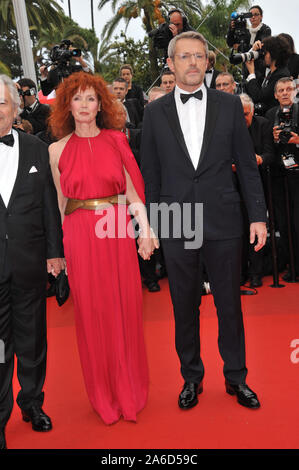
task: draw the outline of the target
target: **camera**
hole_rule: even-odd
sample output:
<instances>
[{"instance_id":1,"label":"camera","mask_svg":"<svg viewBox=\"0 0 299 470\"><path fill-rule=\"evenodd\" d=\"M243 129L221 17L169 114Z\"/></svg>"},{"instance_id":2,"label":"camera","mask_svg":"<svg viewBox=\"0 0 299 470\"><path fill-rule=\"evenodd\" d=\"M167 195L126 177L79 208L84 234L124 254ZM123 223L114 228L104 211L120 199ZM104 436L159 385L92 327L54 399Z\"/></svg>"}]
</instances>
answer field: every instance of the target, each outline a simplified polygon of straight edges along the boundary
<instances>
[{"instance_id":1,"label":"camera","mask_svg":"<svg viewBox=\"0 0 299 470\"><path fill-rule=\"evenodd\" d=\"M49 56L51 61L52 69L52 73L54 70L57 74L59 82L64 78L67 78L73 71L71 64L70 66L70 61L72 58L81 57L81 49L70 49L73 43L69 40L63 40L59 45L55 45L51 50Z\"/></svg>"},{"instance_id":2,"label":"camera","mask_svg":"<svg viewBox=\"0 0 299 470\"><path fill-rule=\"evenodd\" d=\"M153 46L158 49L167 49L169 43L173 36L169 28L169 22L164 22L157 28L149 32L149 37L153 39Z\"/></svg>"},{"instance_id":3,"label":"camera","mask_svg":"<svg viewBox=\"0 0 299 470\"><path fill-rule=\"evenodd\" d=\"M255 60L259 58L263 58L265 54L264 50L262 49L258 51L249 51L247 52L234 54L232 50L230 58L230 63L235 65L251 61L253 59Z\"/></svg>"},{"instance_id":4,"label":"camera","mask_svg":"<svg viewBox=\"0 0 299 470\"><path fill-rule=\"evenodd\" d=\"M233 12L231 15L231 20L234 21L235 25L234 32L234 43L239 44L238 52L244 52L248 51L250 43L250 35L249 31L247 27L246 19L252 17L252 12L238 14L237 12Z\"/></svg>"},{"instance_id":5,"label":"camera","mask_svg":"<svg viewBox=\"0 0 299 470\"><path fill-rule=\"evenodd\" d=\"M279 115L278 114L280 124L277 129L281 130L281 131L279 135L279 142L283 144L287 144L292 136L291 133L292 132L298 133L298 126L294 122L293 118L293 114L290 108L284 108L280 110Z\"/></svg>"}]
</instances>

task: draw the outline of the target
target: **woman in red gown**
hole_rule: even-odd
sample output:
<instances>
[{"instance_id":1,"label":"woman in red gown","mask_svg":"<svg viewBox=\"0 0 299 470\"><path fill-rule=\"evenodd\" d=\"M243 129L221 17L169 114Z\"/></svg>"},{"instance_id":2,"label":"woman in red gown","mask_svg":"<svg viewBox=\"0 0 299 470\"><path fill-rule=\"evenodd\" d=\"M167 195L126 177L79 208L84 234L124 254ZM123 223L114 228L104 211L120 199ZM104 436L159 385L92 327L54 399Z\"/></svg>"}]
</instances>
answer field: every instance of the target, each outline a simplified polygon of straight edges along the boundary
<instances>
[{"instance_id":1,"label":"woman in red gown","mask_svg":"<svg viewBox=\"0 0 299 470\"><path fill-rule=\"evenodd\" d=\"M142 291L132 219L126 203L112 204L105 199L119 195L127 200L143 234L139 239L139 254L147 260L159 243L151 234L144 205L144 187L142 178L124 134L113 129L115 117L114 103L105 83L100 77L80 72L70 75L58 88L50 120L52 134L62 138L49 147L51 166L63 222L64 246L68 276L74 302L75 318L78 346L86 388L91 404L107 425L119 420L121 416L126 420L136 421L136 415L146 404L149 384L147 360L143 332L142 303ZM97 204L97 210L92 209L89 204Z\"/></svg>"}]
</instances>

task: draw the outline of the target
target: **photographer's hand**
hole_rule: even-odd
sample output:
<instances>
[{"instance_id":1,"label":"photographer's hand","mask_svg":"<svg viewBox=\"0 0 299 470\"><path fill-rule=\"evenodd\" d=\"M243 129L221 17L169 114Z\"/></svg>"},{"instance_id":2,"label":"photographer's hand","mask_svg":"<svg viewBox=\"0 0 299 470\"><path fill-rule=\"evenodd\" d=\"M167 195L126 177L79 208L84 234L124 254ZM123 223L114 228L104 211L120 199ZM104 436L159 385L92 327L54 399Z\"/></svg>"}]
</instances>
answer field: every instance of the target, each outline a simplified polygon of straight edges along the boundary
<instances>
[{"instance_id":1,"label":"photographer's hand","mask_svg":"<svg viewBox=\"0 0 299 470\"><path fill-rule=\"evenodd\" d=\"M282 130L278 128L281 126L277 126L273 127L273 134L274 142L277 142L275 143L279 142L279 135L281 131Z\"/></svg>"},{"instance_id":2,"label":"photographer's hand","mask_svg":"<svg viewBox=\"0 0 299 470\"><path fill-rule=\"evenodd\" d=\"M253 51L257 51L261 49L262 49L263 45L263 43L259 40L257 41L253 44L252 49Z\"/></svg>"},{"instance_id":3,"label":"photographer's hand","mask_svg":"<svg viewBox=\"0 0 299 470\"><path fill-rule=\"evenodd\" d=\"M43 65L44 66L41 66L39 70L41 75L41 78L45 79L45 77L46 79L48 75L48 71L47 66Z\"/></svg>"},{"instance_id":4,"label":"photographer's hand","mask_svg":"<svg viewBox=\"0 0 299 470\"><path fill-rule=\"evenodd\" d=\"M288 144L294 144L298 145L299 143L299 135L294 132L291 132L292 137L290 139L288 142Z\"/></svg>"},{"instance_id":5,"label":"photographer's hand","mask_svg":"<svg viewBox=\"0 0 299 470\"><path fill-rule=\"evenodd\" d=\"M178 30L177 26L172 23L170 23L169 25L169 29L172 33L174 37L175 36L178 34Z\"/></svg>"},{"instance_id":6,"label":"photographer's hand","mask_svg":"<svg viewBox=\"0 0 299 470\"><path fill-rule=\"evenodd\" d=\"M254 74L255 72L255 66L253 58L251 61L247 62L245 62L246 66L248 70L249 74Z\"/></svg>"}]
</instances>

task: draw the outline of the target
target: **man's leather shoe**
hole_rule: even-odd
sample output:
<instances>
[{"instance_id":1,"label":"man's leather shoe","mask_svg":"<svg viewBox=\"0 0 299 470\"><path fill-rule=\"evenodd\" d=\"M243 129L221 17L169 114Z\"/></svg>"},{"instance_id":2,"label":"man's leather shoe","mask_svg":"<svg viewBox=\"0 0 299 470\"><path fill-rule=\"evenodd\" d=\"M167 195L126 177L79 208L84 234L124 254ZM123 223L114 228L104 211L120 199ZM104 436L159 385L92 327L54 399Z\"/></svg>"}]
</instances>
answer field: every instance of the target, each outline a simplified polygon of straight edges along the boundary
<instances>
[{"instance_id":1,"label":"man's leather shoe","mask_svg":"<svg viewBox=\"0 0 299 470\"><path fill-rule=\"evenodd\" d=\"M35 405L34 405L30 408L25 410L21 410L22 412L23 420L26 422L31 422L32 424L32 429L35 431L42 432L46 432L51 430L52 429L52 425L50 417L45 414L41 408Z\"/></svg>"},{"instance_id":2,"label":"man's leather shoe","mask_svg":"<svg viewBox=\"0 0 299 470\"><path fill-rule=\"evenodd\" d=\"M160 290L160 288L159 284L155 281L149 281L145 282L145 283L147 287L149 292L159 292Z\"/></svg>"},{"instance_id":3,"label":"man's leather shoe","mask_svg":"<svg viewBox=\"0 0 299 470\"><path fill-rule=\"evenodd\" d=\"M236 385L230 384L227 382L225 382L226 390L227 393L231 395L236 395L238 403L246 407L250 408L255 409L260 407L260 404L256 394L245 384L240 384Z\"/></svg>"},{"instance_id":4,"label":"man's leather shoe","mask_svg":"<svg viewBox=\"0 0 299 470\"><path fill-rule=\"evenodd\" d=\"M197 405L198 401L198 395L202 393L203 391L203 387L202 382L199 384L191 382L185 382L183 389L179 396L178 404L181 409L189 409Z\"/></svg>"},{"instance_id":5,"label":"man's leather shoe","mask_svg":"<svg viewBox=\"0 0 299 470\"><path fill-rule=\"evenodd\" d=\"M295 276L295 280L293 280L292 275L293 274L289 271L288 271L282 276L282 280L286 282L297 282L298 280L298 275L296 272Z\"/></svg>"},{"instance_id":6,"label":"man's leather shoe","mask_svg":"<svg viewBox=\"0 0 299 470\"><path fill-rule=\"evenodd\" d=\"M257 275L253 275L250 279L250 287L254 288L259 287L261 287L263 284L261 277Z\"/></svg>"},{"instance_id":7,"label":"man's leather shoe","mask_svg":"<svg viewBox=\"0 0 299 470\"><path fill-rule=\"evenodd\" d=\"M5 437L4 429L0 429L0 450L4 450L8 448L7 447Z\"/></svg>"}]
</instances>

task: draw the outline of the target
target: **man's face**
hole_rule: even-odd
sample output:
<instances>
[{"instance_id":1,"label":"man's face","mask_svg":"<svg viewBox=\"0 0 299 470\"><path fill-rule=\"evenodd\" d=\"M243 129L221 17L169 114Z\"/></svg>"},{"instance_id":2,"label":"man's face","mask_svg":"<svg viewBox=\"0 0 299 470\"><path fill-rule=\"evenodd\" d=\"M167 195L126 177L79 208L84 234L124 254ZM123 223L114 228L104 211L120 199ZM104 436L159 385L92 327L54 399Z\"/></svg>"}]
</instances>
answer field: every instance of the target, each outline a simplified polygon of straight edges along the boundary
<instances>
[{"instance_id":1,"label":"man's face","mask_svg":"<svg viewBox=\"0 0 299 470\"><path fill-rule=\"evenodd\" d=\"M293 104L295 95L295 89L294 85L292 81L289 81L285 82L280 82L278 83L276 88L275 97L279 102L282 107L286 106L290 106Z\"/></svg>"},{"instance_id":2,"label":"man's face","mask_svg":"<svg viewBox=\"0 0 299 470\"><path fill-rule=\"evenodd\" d=\"M130 70L131 69L127 69L125 68L121 70L121 78L125 79L127 83L131 83L132 79L132 74Z\"/></svg>"},{"instance_id":3,"label":"man's face","mask_svg":"<svg viewBox=\"0 0 299 470\"><path fill-rule=\"evenodd\" d=\"M217 76L216 81L216 89L227 93L234 94L236 86L236 83L233 81L232 80L230 76L225 75L223 76Z\"/></svg>"},{"instance_id":4,"label":"man's face","mask_svg":"<svg viewBox=\"0 0 299 470\"><path fill-rule=\"evenodd\" d=\"M22 97L24 100L24 105L27 106L31 106L36 100L36 99L35 95L23 95ZM26 92L30 90L31 89L27 86L24 86L20 89L24 92Z\"/></svg>"},{"instance_id":5,"label":"man's face","mask_svg":"<svg viewBox=\"0 0 299 470\"><path fill-rule=\"evenodd\" d=\"M249 11L251 12L253 16L249 19L251 24L253 28L255 28L260 24L262 20L262 16L258 8L253 8Z\"/></svg>"},{"instance_id":6,"label":"man's face","mask_svg":"<svg viewBox=\"0 0 299 470\"><path fill-rule=\"evenodd\" d=\"M112 90L113 94L121 101L124 101L125 97L127 93L127 87L125 83L115 81L114 83L113 81Z\"/></svg>"},{"instance_id":7,"label":"man's face","mask_svg":"<svg viewBox=\"0 0 299 470\"><path fill-rule=\"evenodd\" d=\"M180 13L179 12L175 12L170 15L170 23L174 24L177 28L178 32L178 34L182 32L183 30L183 19Z\"/></svg>"},{"instance_id":8,"label":"man's face","mask_svg":"<svg viewBox=\"0 0 299 470\"><path fill-rule=\"evenodd\" d=\"M176 81L175 78L176 77L172 74L164 74L161 79L161 83L160 87L168 93L172 91L174 89Z\"/></svg>"},{"instance_id":9,"label":"man's face","mask_svg":"<svg viewBox=\"0 0 299 470\"><path fill-rule=\"evenodd\" d=\"M17 115L17 108L14 104L12 100L8 89L6 85L5 85L0 82L0 137L6 135L10 130L12 126L13 122Z\"/></svg>"},{"instance_id":10,"label":"man's face","mask_svg":"<svg viewBox=\"0 0 299 470\"><path fill-rule=\"evenodd\" d=\"M243 104L244 117L245 117L246 124L248 128L250 127L252 122L254 111L253 106L252 108L250 104Z\"/></svg>"},{"instance_id":11,"label":"man's face","mask_svg":"<svg viewBox=\"0 0 299 470\"><path fill-rule=\"evenodd\" d=\"M173 58L168 58L167 62L170 69L176 75L176 84L182 89L191 92L195 91L203 82L205 76L205 72L207 68L208 60L205 47L201 40L184 38L177 41L175 53Z\"/></svg>"}]
</instances>

